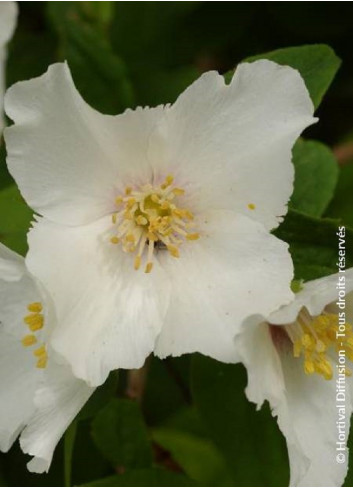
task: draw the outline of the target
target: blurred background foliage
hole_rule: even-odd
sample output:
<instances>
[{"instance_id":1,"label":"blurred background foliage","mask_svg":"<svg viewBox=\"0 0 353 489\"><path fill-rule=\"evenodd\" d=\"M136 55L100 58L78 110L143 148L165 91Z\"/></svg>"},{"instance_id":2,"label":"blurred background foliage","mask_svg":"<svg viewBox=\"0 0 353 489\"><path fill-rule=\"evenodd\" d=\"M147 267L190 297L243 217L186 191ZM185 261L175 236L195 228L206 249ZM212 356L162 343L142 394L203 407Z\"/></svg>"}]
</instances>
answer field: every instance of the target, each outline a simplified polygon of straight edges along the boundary
<instances>
[{"instance_id":1,"label":"blurred background foliage","mask_svg":"<svg viewBox=\"0 0 353 489\"><path fill-rule=\"evenodd\" d=\"M276 233L291 244L297 277L308 279L335 271L336 248L335 235L337 220L318 221L321 217L338 219L353 227L353 89L352 6L347 2L86 2L20 2L19 24L9 50L7 85L42 74L50 63L67 59L79 91L92 106L105 113L116 114L128 107L169 103L205 70L214 69L227 74L240 61L257 54L288 46L322 43L329 44L344 63L318 110L319 123L305 132L305 137L322 142L299 141L294 150L296 181L289 217ZM289 473L285 443L267 405L257 412L242 393L246 384L246 374L241 365L224 365L196 354L163 361L151 357L142 371L112 373L105 385L97 390L57 448L49 475L39 476L28 473L25 468L26 459L17 445L7 454L0 454L0 484L14 486L102 485L121 486L270 486L287 485ZM26 234L32 214L23 202L4 166L5 152L3 144L0 150L0 240L23 255L26 251ZM346 480L347 487L353 484L353 469ZM331 60L334 73L338 67L336 60Z\"/></svg>"}]
</instances>

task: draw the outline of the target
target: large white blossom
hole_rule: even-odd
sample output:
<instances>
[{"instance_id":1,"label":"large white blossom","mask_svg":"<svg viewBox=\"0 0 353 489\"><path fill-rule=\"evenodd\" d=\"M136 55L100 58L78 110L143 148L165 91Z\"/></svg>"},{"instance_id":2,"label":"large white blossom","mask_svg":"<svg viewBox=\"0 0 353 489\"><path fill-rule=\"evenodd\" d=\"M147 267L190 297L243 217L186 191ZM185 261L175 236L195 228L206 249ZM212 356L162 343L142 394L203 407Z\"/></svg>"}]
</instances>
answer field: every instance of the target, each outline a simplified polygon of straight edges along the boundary
<instances>
[{"instance_id":1,"label":"large white blossom","mask_svg":"<svg viewBox=\"0 0 353 489\"><path fill-rule=\"evenodd\" d=\"M3 113L3 103L5 88L5 74L6 52L6 46L12 36L15 29L17 18L18 10L16 2L8 1L2 1L0 4L0 137L4 126Z\"/></svg>"},{"instance_id":2,"label":"large white blossom","mask_svg":"<svg viewBox=\"0 0 353 489\"><path fill-rule=\"evenodd\" d=\"M340 452L338 448L344 446L349 434L350 419L353 408L353 383L350 368L353 357L353 269L349 269L343 274L337 274L307 282L296 296L292 303L279 309L266 320L260 317L247 318L242 333L236 338L236 346L248 373L247 397L260 408L265 400L269 401L273 415L277 417L279 427L286 438L290 464L291 486L341 486L347 473L348 461L348 448ZM346 294L344 302L342 294L339 307L339 290ZM345 455L338 462L336 458L339 452ZM337 391L344 392L336 399ZM340 363L341 358L345 359L344 364ZM340 446L345 433L346 438Z\"/></svg>"},{"instance_id":3,"label":"large white blossom","mask_svg":"<svg viewBox=\"0 0 353 489\"><path fill-rule=\"evenodd\" d=\"M7 452L19 435L22 451L34 457L28 464L29 471L43 472L49 469L55 447L66 429L94 390L84 382L74 377L70 368L50 348L48 340L55 325L55 317L51 301L41 286L26 269L24 259L0 244L0 450Z\"/></svg>"},{"instance_id":4,"label":"large white blossom","mask_svg":"<svg viewBox=\"0 0 353 489\"><path fill-rule=\"evenodd\" d=\"M278 225L286 211L293 184L292 146L303 129L313 123L313 106L303 80L296 70L263 60L239 65L230 84L226 85L222 76L215 72L205 73L181 95L172 106L131 110L117 116L102 115L87 105L76 90L67 64L55 64L41 77L14 85L5 97L6 112L15 124L5 131L9 169L29 205L40 215L29 235L28 267L44 284L55 301L59 325L53 332L51 345L72 364L75 375L94 385L102 383L112 368L139 368L152 350L161 357L197 351L223 361L234 361L234 336L244 318L252 314L267 314L294 298L289 286L292 276L292 264L287 245L270 234L270 230Z\"/></svg>"}]
</instances>

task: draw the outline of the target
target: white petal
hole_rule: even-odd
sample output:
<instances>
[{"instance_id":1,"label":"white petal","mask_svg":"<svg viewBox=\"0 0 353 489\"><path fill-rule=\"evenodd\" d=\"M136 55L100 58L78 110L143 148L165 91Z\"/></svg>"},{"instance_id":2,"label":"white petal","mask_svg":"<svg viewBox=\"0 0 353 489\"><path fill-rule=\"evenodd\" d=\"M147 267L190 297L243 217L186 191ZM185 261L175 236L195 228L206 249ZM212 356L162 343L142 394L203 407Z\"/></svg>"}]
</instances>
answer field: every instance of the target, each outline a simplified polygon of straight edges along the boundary
<instances>
[{"instance_id":1,"label":"white petal","mask_svg":"<svg viewBox=\"0 0 353 489\"><path fill-rule=\"evenodd\" d=\"M55 349L66 358L71 365L76 376L88 381L92 385L99 385L104 381L110 370L118 368L137 368L142 366L146 357L153 349L155 338L160 331L169 299L169 284L163 271L156 262L152 273L148 274L133 269L133 256L122 252L121 248L110 243L108 230L111 224L109 219L104 218L93 224L76 228L69 228L41 220L29 234L30 250L27 261L29 269L41 280L52 296L56 307L58 326L53 333L52 344Z\"/></svg>"},{"instance_id":2,"label":"white petal","mask_svg":"<svg viewBox=\"0 0 353 489\"><path fill-rule=\"evenodd\" d=\"M289 286L293 272L292 262L288 250L288 246L268 233L261 224L229 211L213 211L204 216L200 223L202 234L199 240L185 244L180 250L180 259L173 259L168 255L161 255L159 260L172 281L171 302L164 325L156 345L156 354L162 357L198 351L222 361L234 361L233 337L239 330L242 322L248 315L269 313L282 304L290 302L293 296Z\"/></svg>"},{"instance_id":3,"label":"white petal","mask_svg":"<svg viewBox=\"0 0 353 489\"><path fill-rule=\"evenodd\" d=\"M26 272L24 260L22 257L6 247L0 242L0 280L13 281L19 281Z\"/></svg>"},{"instance_id":4,"label":"white petal","mask_svg":"<svg viewBox=\"0 0 353 489\"><path fill-rule=\"evenodd\" d=\"M25 265L23 258L13 252L0 244L0 322L1 326L6 333L14 336L18 339L22 338L28 331L23 321L24 317L28 314L27 305L33 302L37 302L42 300L42 293L33 279L27 271Z\"/></svg>"},{"instance_id":5,"label":"white petal","mask_svg":"<svg viewBox=\"0 0 353 489\"><path fill-rule=\"evenodd\" d=\"M41 371L35 368L35 359L31 351L25 348L18 339L6 334L0 326L0 396L1 400L0 405L0 451L7 451L34 412L34 393L41 375Z\"/></svg>"},{"instance_id":6,"label":"white petal","mask_svg":"<svg viewBox=\"0 0 353 489\"><path fill-rule=\"evenodd\" d=\"M67 428L87 401L94 390L85 383L73 377L71 370L66 366L62 365L50 364L45 371L45 378L43 383L38 389L35 396L36 412L21 435L20 442L22 450L34 457L28 464L28 469L32 472L40 473L48 471L50 466L54 450L57 444Z\"/></svg>"},{"instance_id":7,"label":"white petal","mask_svg":"<svg viewBox=\"0 0 353 489\"><path fill-rule=\"evenodd\" d=\"M9 41L13 34L15 28L18 12L17 3L12 1L4 1L0 3L0 49Z\"/></svg>"},{"instance_id":8,"label":"white petal","mask_svg":"<svg viewBox=\"0 0 353 489\"><path fill-rule=\"evenodd\" d=\"M297 446L288 445L291 475L291 485L298 486L322 486L337 487L342 485L347 472L347 463L337 463L336 459L337 451L338 431L336 423L339 419L338 410L336 403L336 376L330 382L317 375L306 375L300 362L291 353L282 358L282 365L285 379L286 391L286 405L282 407L283 411L288 411L289 419L288 425L282 422L281 428L285 436L294 430L297 440ZM345 406L346 412L346 433L348 438L350 419L352 411L351 389L347 385ZM299 453L302 460L308 459L310 463L307 471L300 463ZM347 383L352 383L350 378ZM346 456L348 460L348 450Z\"/></svg>"},{"instance_id":9,"label":"white petal","mask_svg":"<svg viewBox=\"0 0 353 489\"><path fill-rule=\"evenodd\" d=\"M247 369L248 381L246 392L248 399L252 402L256 404L259 410L266 399L268 400L273 408L281 402L285 393L285 387L280 358L272 340L268 324L253 316L245 321L243 327L243 332L235 337L235 343L240 359Z\"/></svg>"},{"instance_id":10,"label":"white petal","mask_svg":"<svg viewBox=\"0 0 353 489\"><path fill-rule=\"evenodd\" d=\"M18 10L16 2L8 1L2 1L0 4L0 138L5 122L4 123L3 106L3 102L5 90L5 75L6 53L6 45L12 36L15 28Z\"/></svg>"},{"instance_id":11,"label":"white petal","mask_svg":"<svg viewBox=\"0 0 353 489\"><path fill-rule=\"evenodd\" d=\"M141 182L145 183L152 178L152 172L147 153L150 135L163 113L163 108L130 110L119 116L109 116L100 114L85 103L75 88L68 66L59 63L49 67L48 71L41 77L15 84L7 93L5 100L5 111L16 124L5 131L9 168L27 202L39 213L55 221L68 224L87 223L113 210L116 193L122 186L131 184L132 174L136 185L136 168Z\"/></svg>"},{"instance_id":12,"label":"white petal","mask_svg":"<svg viewBox=\"0 0 353 489\"><path fill-rule=\"evenodd\" d=\"M274 313L269 318L269 322L273 324L288 324L294 321L302 307L306 307L309 312L312 316L319 315L328 304L335 303L338 299L338 291L337 287L339 274L332 274L332 275L324 277L304 283L301 291L296 294L293 302L287 306L283 307ZM345 285L347 294L353 290L353 267L345 271Z\"/></svg>"},{"instance_id":13,"label":"white petal","mask_svg":"<svg viewBox=\"0 0 353 489\"><path fill-rule=\"evenodd\" d=\"M347 471L347 463L340 464L336 462L338 434L336 423L338 419L338 410L336 406L336 376L330 382L317 375L305 375L301 358L294 358L292 344L286 336L282 336L280 327L271 335L268 323L261 322L261 318L251 317L243 325L243 332L235 338L235 342L238 353L248 372L248 385L246 391L248 399L261 407L265 399L269 401L273 416L277 417L278 424L286 439L290 464L291 486L341 486ZM349 434L349 422L352 410L352 379L347 377L346 400L346 433ZM273 337L276 333L277 348L275 347Z\"/></svg>"},{"instance_id":14,"label":"white petal","mask_svg":"<svg viewBox=\"0 0 353 489\"><path fill-rule=\"evenodd\" d=\"M206 73L182 94L171 108L166 111L165 122L159 127L161 140L166 141L164 151L157 144L154 153L154 161L160 173L166 172L166 165L171 168L181 185L192 190L196 195L200 208L229 209L246 214L263 223L267 229L275 228L287 210L286 205L293 189L293 166L291 162L291 150L295 141L303 130L315 121L312 116L313 106L303 80L297 71L289 67L284 67L267 60L262 60L250 64L246 63L239 65L230 85L225 85L223 77L214 72ZM249 203L255 205L254 211L248 208Z\"/></svg>"},{"instance_id":15,"label":"white petal","mask_svg":"<svg viewBox=\"0 0 353 489\"><path fill-rule=\"evenodd\" d=\"M295 480L298 476L293 477L293 473L304 475L311 464L303 451L293 425L295 421L292 416L287 398L287 383L283 371L281 350L292 353L292 346L287 337L282 337L279 329L275 339L280 346L279 351L274 344L269 325L262 321L261 317L252 316L243 323L243 332L235 338L235 343L240 359L247 369L248 383L245 391L248 399L256 404L258 410L266 400L269 402L273 416L276 417L280 428L286 438L287 445L291 466L291 481ZM297 361L297 368L301 369L302 365Z\"/></svg>"}]
</instances>

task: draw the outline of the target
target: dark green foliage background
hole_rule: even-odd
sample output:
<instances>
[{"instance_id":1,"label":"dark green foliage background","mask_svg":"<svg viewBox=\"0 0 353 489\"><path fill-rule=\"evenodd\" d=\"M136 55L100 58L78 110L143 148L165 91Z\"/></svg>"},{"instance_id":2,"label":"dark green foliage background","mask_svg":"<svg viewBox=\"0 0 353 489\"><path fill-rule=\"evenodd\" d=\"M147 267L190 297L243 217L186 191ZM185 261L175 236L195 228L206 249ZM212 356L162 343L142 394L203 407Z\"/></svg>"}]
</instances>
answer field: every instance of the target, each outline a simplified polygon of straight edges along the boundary
<instances>
[{"instance_id":1,"label":"dark green foliage background","mask_svg":"<svg viewBox=\"0 0 353 489\"><path fill-rule=\"evenodd\" d=\"M288 216L274 234L289 243L295 266L296 278L307 280L336 272L337 242L336 232L339 222L353 227L353 155L339 168L331 147L353 144L353 61L351 21L353 10L349 3L285 2L20 2L19 26L9 48L7 85L42 74L50 63L67 58L79 91L91 105L105 113L116 114L129 107L170 102L205 70L218 69L229 78L236 64L245 59L253 60L260 53L280 63L292 65L301 71L318 111L319 123L305 133L293 150L296 178ZM155 358L148 359L143 375L138 374L138 395L133 395L131 374L123 371L112 373L105 385L98 389L58 445L49 475L39 476L29 474L24 467L28 458L21 453L17 443L8 454L0 454L0 485L19 486L105 485L110 486L276 486L288 484L289 471L285 442L266 404L259 413L245 398L246 373L241 365L225 365L199 355L188 355L181 358L162 361ZM26 251L26 234L32 214L23 201L5 167L4 145L0 149L0 241L24 255ZM347 227L347 266L353 266L353 231ZM340 62L331 50L321 44L330 44L343 63L335 79ZM347 487L353 484L353 469L346 480ZM315 45L296 49L277 49L308 44Z\"/></svg>"}]
</instances>

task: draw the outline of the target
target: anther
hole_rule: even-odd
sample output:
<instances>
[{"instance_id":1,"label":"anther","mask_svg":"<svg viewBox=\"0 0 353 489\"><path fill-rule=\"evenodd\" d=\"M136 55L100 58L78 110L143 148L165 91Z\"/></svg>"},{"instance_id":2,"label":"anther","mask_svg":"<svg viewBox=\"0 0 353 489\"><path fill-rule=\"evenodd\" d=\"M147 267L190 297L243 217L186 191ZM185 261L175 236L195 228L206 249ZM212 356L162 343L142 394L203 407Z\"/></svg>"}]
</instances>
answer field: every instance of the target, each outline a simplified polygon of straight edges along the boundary
<instances>
[{"instance_id":1,"label":"anther","mask_svg":"<svg viewBox=\"0 0 353 489\"><path fill-rule=\"evenodd\" d=\"M180 256L179 251L177 247L173 245L167 245L167 248L169 252L173 257L178 258Z\"/></svg>"},{"instance_id":2,"label":"anther","mask_svg":"<svg viewBox=\"0 0 353 489\"><path fill-rule=\"evenodd\" d=\"M44 323L44 319L42 314L36 313L34 313L29 315L24 318L24 322L28 325L29 329L34 332L42 328Z\"/></svg>"},{"instance_id":3,"label":"anther","mask_svg":"<svg viewBox=\"0 0 353 489\"><path fill-rule=\"evenodd\" d=\"M140 268L141 264L141 256L137 255L139 256L136 256L134 262L134 266L135 270L138 270Z\"/></svg>"},{"instance_id":4,"label":"anther","mask_svg":"<svg viewBox=\"0 0 353 489\"><path fill-rule=\"evenodd\" d=\"M200 237L198 233L190 233L186 235L187 240L192 240L190 241L196 240L200 239L198 238Z\"/></svg>"},{"instance_id":5,"label":"anther","mask_svg":"<svg viewBox=\"0 0 353 489\"><path fill-rule=\"evenodd\" d=\"M145 273L150 273L152 270L153 266L153 262L148 262L145 269Z\"/></svg>"},{"instance_id":6,"label":"anther","mask_svg":"<svg viewBox=\"0 0 353 489\"><path fill-rule=\"evenodd\" d=\"M27 307L28 311L35 313L39 313L43 310L42 305L40 302L32 302L34 303L30 303Z\"/></svg>"},{"instance_id":7,"label":"anther","mask_svg":"<svg viewBox=\"0 0 353 489\"><path fill-rule=\"evenodd\" d=\"M40 356L46 355L46 350L45 345L41 345L38 349L34 350L33 354L37 357L42 357Z\"/></svg>"},{"instance_id":8,"label":"anther","mask_svg":"<svg viewBox=\"0 0 353 489\"><path fill-rule=\"evenodd\" d=\"M23 337L21 341L23 345L24 346L26 347L34 345L37 341L37 339L35 335L25 335L27 336Z\"/></svg>"}]
</instances>

